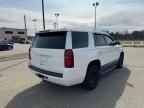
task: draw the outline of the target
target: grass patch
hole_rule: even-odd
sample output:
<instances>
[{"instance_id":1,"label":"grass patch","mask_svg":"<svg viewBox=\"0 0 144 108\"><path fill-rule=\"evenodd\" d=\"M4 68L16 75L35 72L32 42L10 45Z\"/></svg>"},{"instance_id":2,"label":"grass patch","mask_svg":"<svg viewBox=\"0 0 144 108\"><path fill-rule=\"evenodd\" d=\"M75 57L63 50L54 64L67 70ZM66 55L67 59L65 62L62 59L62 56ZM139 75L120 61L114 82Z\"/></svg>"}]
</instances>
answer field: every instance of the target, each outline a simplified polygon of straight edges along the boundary
<instances>
[{"instance_id":1,"label":"grass patch","mask_svg":"<svg viewBox=\"0 0 144 108\"><path fill-rule=\"evenodd\" d=\"M123 40L119 42L124 46L133 47L133 46L138 47L144 47L144 41L131 41Z\"/></svg>"}]
</instances>

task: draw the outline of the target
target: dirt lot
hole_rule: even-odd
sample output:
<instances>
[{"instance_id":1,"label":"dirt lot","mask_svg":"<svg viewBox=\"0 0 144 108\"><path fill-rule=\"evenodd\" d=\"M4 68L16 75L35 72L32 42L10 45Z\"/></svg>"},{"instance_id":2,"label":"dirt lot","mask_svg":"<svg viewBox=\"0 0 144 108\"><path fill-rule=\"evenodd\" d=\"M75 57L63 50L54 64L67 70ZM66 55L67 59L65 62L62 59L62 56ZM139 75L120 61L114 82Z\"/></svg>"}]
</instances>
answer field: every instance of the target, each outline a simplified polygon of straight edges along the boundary
<instances>
[{"instance_id":1,"label":"dirt lot","mask_svg":"<svg viewBox=\"0 0 144 108\"><path fill-rule=\"evenodd\" d=\"M41 80L32 75L28 72L26 59L17 60L2 62L0 62L0 108L56 108L144 108L144 52L144 48L125 48L125 58L124 67L121 69L117 69L112 71L108 74L102 77L98 86L94 91L89 92L79 88L78 86L70 87L64 87L49 83L42 83Z\"/></svg>"}]
</instances>

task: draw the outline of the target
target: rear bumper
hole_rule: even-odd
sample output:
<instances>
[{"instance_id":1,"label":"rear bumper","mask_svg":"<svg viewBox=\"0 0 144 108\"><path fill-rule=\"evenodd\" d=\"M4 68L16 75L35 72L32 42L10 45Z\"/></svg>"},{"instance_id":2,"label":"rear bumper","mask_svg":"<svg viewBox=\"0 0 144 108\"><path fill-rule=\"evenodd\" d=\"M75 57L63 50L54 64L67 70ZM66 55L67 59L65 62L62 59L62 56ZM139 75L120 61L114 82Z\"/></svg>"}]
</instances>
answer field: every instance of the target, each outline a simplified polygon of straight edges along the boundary
<instances>
[{"instance_id":1,"label":"rear bumper","mask_svg":"<svg viewBox=\"0 0 144 108\"><path fill-rule=\"evenodd\" d=\"M62 78L63 76L63 74L54 72L46 71L31 65L30 64L29 68L34 71L37 71L38 73L52 76Z\"/></svg>"},{"instance_id":2,"label":"rear bumper","mask_svg":"<svg viewBox=\"0 0 144 108\"><path fill-rule=\"evenodd\" d=\"M86 72L84 72L85 69L81 67L82 68L74 68L76 69L72 68L64 68L62 73L54 72L46 71L38 68L34 66L31 66L30 64L29 68L30 72L37 76L41 75L44 77L39 77L47 81L57 84L65 86L70 86L82 83L85 77Z\"/></svg>"}]
</instances>

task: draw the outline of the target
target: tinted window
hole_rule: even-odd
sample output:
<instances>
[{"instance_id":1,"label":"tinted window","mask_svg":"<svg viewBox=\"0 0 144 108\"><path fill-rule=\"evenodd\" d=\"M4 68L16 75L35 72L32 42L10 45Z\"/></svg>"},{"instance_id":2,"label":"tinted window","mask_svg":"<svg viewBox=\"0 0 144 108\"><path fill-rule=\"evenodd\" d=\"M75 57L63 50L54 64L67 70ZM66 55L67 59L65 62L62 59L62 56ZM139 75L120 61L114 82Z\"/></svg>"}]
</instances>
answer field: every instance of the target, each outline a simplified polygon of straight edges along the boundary
<instances>
[{"instance_id":1,"label":"tinted window","mask_svg":"<svg viewBox=\"0 0 144 108\"><path fill-rule=\"evenodd\" d=\"M105 40L103 36L103 35L96 34L96 38L94 39L97 39L98 45L99 46L105 46L106 45Z\"/></svg>"},{"instance_id":2,"label":"tinted window","mask_svg":"<svg viewBox=\"0 0 144 108\"><path fill-rule=\"evenodd\" d=\"M23 32L18 32L18 34L26 34Z\"/></svg>"},{"instance_id":3,"label":"tinted window","mask_svg":"<svg viewBox=\"0 0 144 108\"><path fill-rule=\"evenodd\" d=\"M13 34L13 31L5 31L5 34Z\"/></svg>"},{"instance_id":4,"label":"tinted window","mask_svg":"<svg viewBox=\"0 0 144 108\"><path fill-rule=\"evenodd\" d=\"M72 32L72 47L73 49L78 48L83 48L88 47L88 33L86 32Z\"/></svg>"},{"instance_id":5,"label":"tinted window","mask_svg":"<svg viewBox=\"0 0 144 108\"><path fill-rule=\"evenodd\" d=\"M66 32L51 32L47 33L43 33L37 34L36 38L34 40L32 47L37 48L42 48L57 49L65 49L66 37Z\"/></svg>"},{"instance_id":6,"label":"tinted window","mask_svg":"<svg viewBox=\"0 0 144 108\"><path fill-rule=\"evenodd\" d=\"M108 36L104 36L106 41L107 46L108 45L112 45L113 44L113 40L109 37Z\"/></svg>"}]
</instances>

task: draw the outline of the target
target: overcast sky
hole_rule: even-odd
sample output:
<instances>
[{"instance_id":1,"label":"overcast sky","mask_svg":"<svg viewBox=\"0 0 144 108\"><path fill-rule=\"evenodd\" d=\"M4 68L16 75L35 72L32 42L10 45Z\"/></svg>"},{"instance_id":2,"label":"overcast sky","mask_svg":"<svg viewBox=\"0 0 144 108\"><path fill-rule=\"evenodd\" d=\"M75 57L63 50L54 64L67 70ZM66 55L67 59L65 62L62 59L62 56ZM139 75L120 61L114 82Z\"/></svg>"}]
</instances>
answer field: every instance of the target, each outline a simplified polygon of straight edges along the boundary
<instances>
[{"instance_id":1,"label":"overcast sky","mask_svg":"<svg viewBox=\"0 0 144 108\"><path fill-rule=\"evenodd\" d=\"M144 0L97 0L100 4L97 8L97 27L99 30L120 31L121 31L144 30ZM44 0L45 2L46 27L48 29L53 29L54 27L53 25L55 21L55 18L54 13L60 13L59 22L59 28L89 29L93 29L94 23L94 7L91 5L96 1L94 0ZM37 24L36 22L37 28L37 30L42 30L42 21L41 4L41 0L0 0L0 27L24 28L23 15L25 14L27 17L27 21L28 33L30 34L34 34L34 26L32 20L34 19L38 19Z\"/></svg>"}]
</instances>

